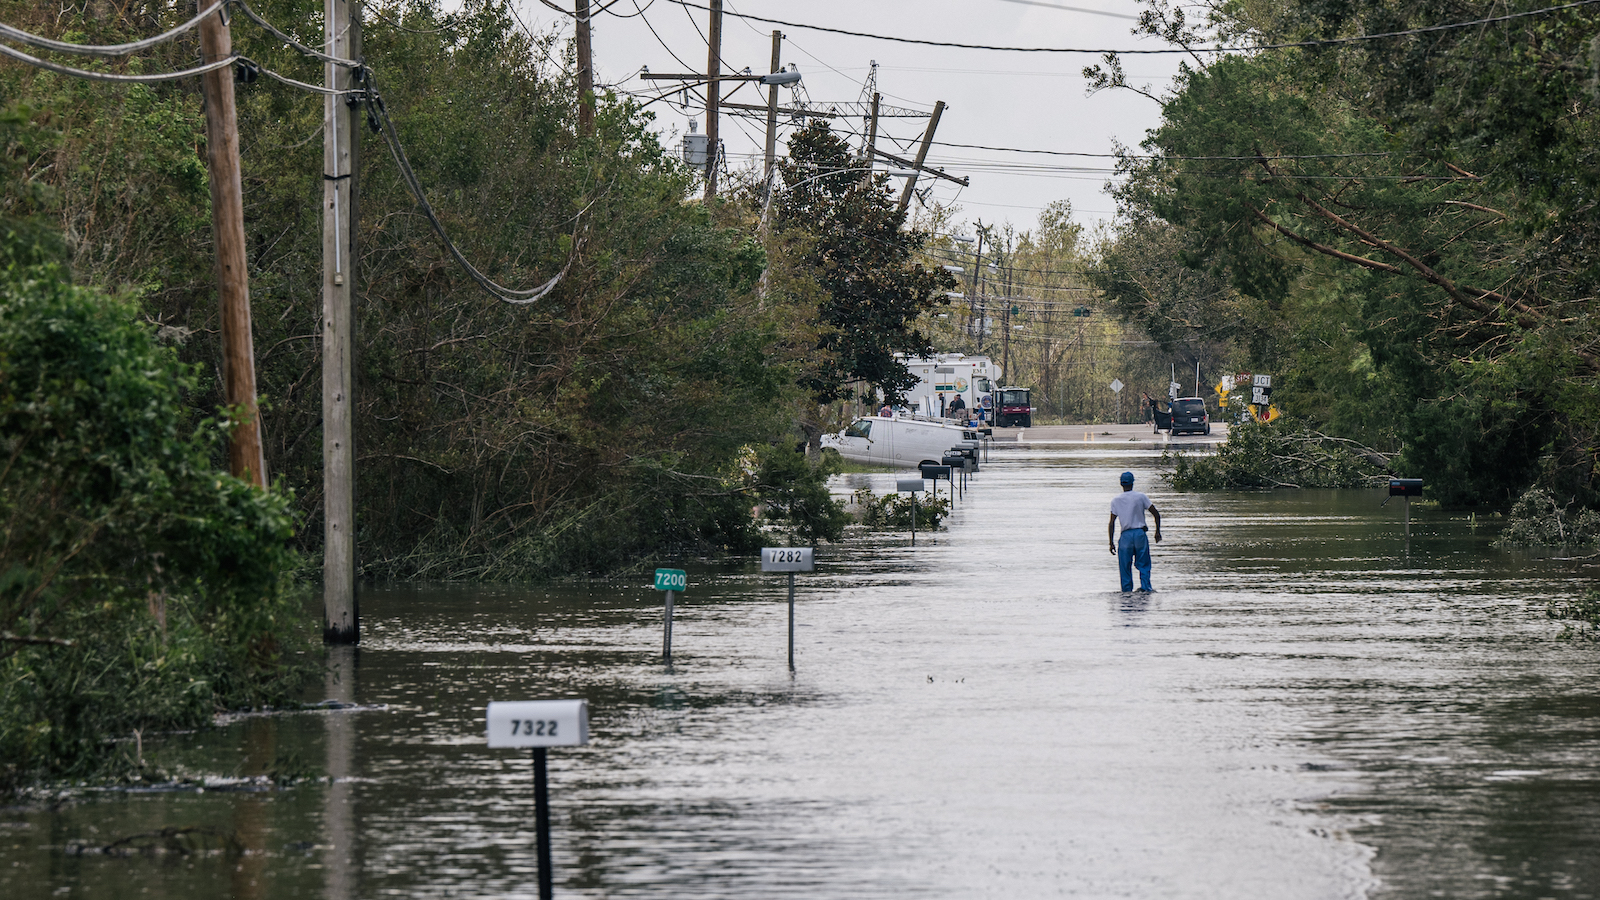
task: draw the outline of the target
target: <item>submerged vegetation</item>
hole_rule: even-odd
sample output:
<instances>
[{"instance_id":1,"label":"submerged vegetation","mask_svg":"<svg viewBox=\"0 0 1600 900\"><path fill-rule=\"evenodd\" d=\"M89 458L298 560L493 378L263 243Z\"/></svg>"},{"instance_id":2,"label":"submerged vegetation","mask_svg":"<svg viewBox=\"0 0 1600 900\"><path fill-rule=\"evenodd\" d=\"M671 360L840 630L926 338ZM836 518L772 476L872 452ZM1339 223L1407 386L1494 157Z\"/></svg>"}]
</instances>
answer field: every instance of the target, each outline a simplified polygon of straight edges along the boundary
<instances>
[{"instance_id":1,"label":"submerged vegetation","mask_svg":"<svg viewBox=\"0 0 1600 900\"><path fill-rule=\"evenodd\" d=\"M862 524L869 527L901 531L917 530L935 531L949 514L952 502L946 495L941 497L889 494L879 497L868 487L853 492L852 503Z\"/></svg>"},{"instance_id":2,"label":"submerged vegetation","mask_svg":"<svg viewBox=\"0 0 1600 900\"><path fill-rule=\"evenodd\" d=\"M1551 602L1547 607L1546 613L1549 618L1569 622L1558 636L1563 639L1578 639L1590 641L1600 641L1600 591L1591 589L1575 600L1559 600Z\"/></svg>"},{"instance_id":3,"label":"submerged vegetation","mask_svg":"<svg viewBox=\"0 0 1600 900\"><path fill-rule=\"evenodd\" d=\"M1273 488L1340 488L1373 486L1386 480L1382 456L1353 442L1312 431L1306 424L1281 421L1270 424L1248 422L1232 425L1228 440L1219 446L1214 454L1199 454L1180 451L1164 451L1161 460L1172 469L1163 476L1178 490L1207 490Z\"/></svg>"},{"instance_id":4,"label":"submerged vegetation","mask_svg":"<svg viewBox=\"0 0 1600 900\"><path fill-rule=\"evenodd\" d=\"M1501 547L1538 546L1587 546L1600 542L1600 512L1577 505L1576 498L1571 498L1563 505L1549 489L1535 488L1525 493L1512 507L1505 526L1494 544Z\"/></svg>"}]
</instances>

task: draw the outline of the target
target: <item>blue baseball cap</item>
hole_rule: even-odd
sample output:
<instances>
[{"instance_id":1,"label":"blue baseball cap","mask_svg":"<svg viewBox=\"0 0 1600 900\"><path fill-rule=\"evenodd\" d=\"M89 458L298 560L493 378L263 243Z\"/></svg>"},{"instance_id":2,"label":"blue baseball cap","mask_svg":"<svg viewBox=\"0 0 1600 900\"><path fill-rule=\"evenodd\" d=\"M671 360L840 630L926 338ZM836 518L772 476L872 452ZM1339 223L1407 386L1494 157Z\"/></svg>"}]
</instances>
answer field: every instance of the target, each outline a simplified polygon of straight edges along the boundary
<instances>
[{"instance_id":1,"label":"blue baseball cap","mask_svg":"<svg viewBox=\"0 0 1600 900\"><path fill-rule=\"evenodd\" d=\"M1130 485L1135 482L1135 475L1130 471L1124 471L1120 478L1121 483Z\"/></svg>"}]
</instances>

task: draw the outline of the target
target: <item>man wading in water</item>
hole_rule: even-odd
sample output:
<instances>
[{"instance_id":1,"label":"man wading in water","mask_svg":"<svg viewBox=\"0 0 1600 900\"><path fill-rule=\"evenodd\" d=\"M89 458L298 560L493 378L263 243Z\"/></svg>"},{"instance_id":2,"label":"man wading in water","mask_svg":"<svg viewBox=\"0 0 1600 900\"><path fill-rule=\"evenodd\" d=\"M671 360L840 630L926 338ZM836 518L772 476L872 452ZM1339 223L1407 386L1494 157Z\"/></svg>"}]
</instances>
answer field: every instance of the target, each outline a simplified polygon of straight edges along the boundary
<instances>
[{"instance_id":1,"label":"man wading in water","mask_svg":"<svg viewBox=\"0 0 1600 900\"><path fill-rule=\"evenodd\" d=\"M1111 554L1117 555L1122 592L1133 591L1131 565L1137 568L1140 576L1140 591L1147 592L1153 591L1150 581L1151 559L1144 512L1148 509L1155 522L1155 542L1161 542L1161 514L1146 494L1132 490L1135 479L1133 473L1126 471L1121 475L1122 492L1111 501L1108 534ZM1122 525L1121 538L1116 537L1119 518Z\"/></svg>"}]
</instances>

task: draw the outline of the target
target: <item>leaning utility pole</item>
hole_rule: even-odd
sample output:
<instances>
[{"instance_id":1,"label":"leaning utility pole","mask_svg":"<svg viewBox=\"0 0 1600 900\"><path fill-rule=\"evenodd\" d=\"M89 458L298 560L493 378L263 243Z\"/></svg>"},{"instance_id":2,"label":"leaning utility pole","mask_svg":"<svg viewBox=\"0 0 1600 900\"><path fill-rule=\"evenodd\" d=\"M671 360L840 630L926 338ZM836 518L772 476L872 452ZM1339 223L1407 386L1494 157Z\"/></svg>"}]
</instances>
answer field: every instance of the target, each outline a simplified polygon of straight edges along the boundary
<instances>
[{"instance_id":1,"label":"leaning utility pole","mask_svg":"<svg viewBox=\"0 0 1600 900\"><path fill-rule=\"evenodd\" d=\"M880 108L881 94L875 91L872 97L870 118L863 156L865 166L869 171L863 173L863 184L870 183L874 173L870 171L875 160L876 146L876 140Z\"/></svg>"},{"instance_id":2,"label":"leaning utility pole","mask_svg":"<svg viewBox=\"0 0 1600 900\"><path fill-rule=\"evenodd\" d=\"M231 66L224 66L201 76L207 127L207 160L210 177L216 276L221 309L220 322L224 403L239 417L229 438L230 473L263 489L267 485L256 393L251 315L247 275L238 138ZM231 36L223 0L218 0L210 7L217 13L204 19L199 26L203 63L209 63L232 56Z\"/></svg>"},{"instance_id":3,"label":"leaning utility pole","mask_svg":"<svg viewBox=\"0 0 1600 900\"><path fill-rule=\"evenodd\" d=\"M355 588L355 526L353 420L354 290L356 275L357 192L356 187L359 144L358 107L347 102L345 94L327 94L324 99L323 250L323 309L321 343L323 370L324 532L324 640L328 643L356 643L359 639L359 619ZM341 60L361 59L360 0L324 0L326 54ZM325 65L325 84L332 91L350 91L356 87L351 68L329 61Z\"/></svg>"},{"instance_id":4,"label":"leaning utility pole","mask_svg":"<svg viewBox=\"0 0 1600 900\"><path fill-rule=\"evenodd\" d=\"M708 46L706 123L707 151L704 198L708 203L715 194L719 145L718 115L719 95L720 53L723 0L710 0L710 17Z\"/></svg>"},{"instance_id":5,"label":"leaning utility pole","mask_svg":"<svg viewBox=\"0 0 1600 900\"><path fill-rule=\"evenodd\" d=\"M578 88L578 132L580 137L592 136L594 129L594 95L591 38L590 0L575 0L575 36Z\"/></svg>"},{"instance_id":6,"label":"leaning utility pole","mask_svg":"<svg viewBox=\"0 0 1600 900\"><path fill-rule=\"evenodd\" d=\"M936 129L945 106L942 100L937 102L917 153L912 173L906 180L896 213L903 217L907 212L914 189L918 173L922 170Z\"/></svg>"},{"instance_id":7,"label":"leaning utility pole","mask_svg":"<svg viewBox=\"0 0 1600 900\"><path fill-rule=\"evenodd\" d=\"M765 191L770 193L772 189L776 157L777 118L779 85L775 83L769 86L766 126L764 179ZM780 31L774 30L771 34L772 43L770 73L777 73L781 65L781 45L783 36Z\"/></svg>"}]
</instances>

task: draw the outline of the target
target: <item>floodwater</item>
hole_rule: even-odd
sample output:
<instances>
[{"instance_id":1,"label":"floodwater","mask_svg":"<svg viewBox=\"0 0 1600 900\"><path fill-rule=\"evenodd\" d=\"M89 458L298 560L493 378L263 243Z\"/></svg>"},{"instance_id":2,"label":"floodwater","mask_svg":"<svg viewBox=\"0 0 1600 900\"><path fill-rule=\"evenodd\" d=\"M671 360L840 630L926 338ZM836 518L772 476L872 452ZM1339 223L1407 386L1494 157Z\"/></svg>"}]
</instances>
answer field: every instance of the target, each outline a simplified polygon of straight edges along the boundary
<instances>
[{"instance_id":1,"label":"floodwater","mask_svg":"<svg viewBox=\"0 0 1600 900\"><path fill-rule=\"evenodd\" d=\"M643 581L543 588L401 585L365 590L360 653L337 653L312 700L337 699L351 708L242 717L212 731L144 739L144 753L194 780L181 789L65 793L59 805L0 811L0 897L537 897L530 754L485 747L483 712L487 700L587 697L591 705L591 744L550 751L557 897L832 898L1575 898L1600 896L1600 691L1593 644L1562 641L1544 606L1590 583L1588 564L1491 550L1489 530L1457 515L1414 506L1410 557L1402 549L1402 508L1374 491L1181 495L1161 488L1151 452L1015 450L996 452L938 535L862 535L818 551L818 571L797 576L797 671L787 670L785 581L746 562L686 565L692 582L676 606L671 673L661 665L661 597ZM1134 468L1166 516L1152 596L1120 595L1104 529L1121 469ZM888 474L845 477L838 489L894 487ZM265 774L312 776L274 789Z\"/></svg>"}]
</instances>

